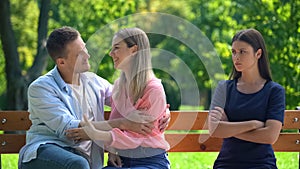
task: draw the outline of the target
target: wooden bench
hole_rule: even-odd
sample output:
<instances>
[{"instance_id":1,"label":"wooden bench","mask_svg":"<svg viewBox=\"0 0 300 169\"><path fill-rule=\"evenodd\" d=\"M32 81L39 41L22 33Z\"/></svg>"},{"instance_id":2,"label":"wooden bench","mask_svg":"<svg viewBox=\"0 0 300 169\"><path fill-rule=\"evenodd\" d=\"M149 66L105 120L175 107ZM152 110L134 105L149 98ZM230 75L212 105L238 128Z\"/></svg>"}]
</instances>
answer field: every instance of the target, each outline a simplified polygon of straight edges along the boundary
<instances>
[{"instance_id":1,"label":"wooden bench","mask_svg":"<svg viewBox=\"0 0 300 169\"><path fill-rule=\"evenodd\" d=\"M171 120L169 126L166 131L166 138L171 146L170 152L219 152L222 143L222 139L214 138L210 138L207 129L206 122L208 111L171 111ZM26 111L0 111L0 128L3 132L0 136L0 154L17 154L22 146L25 144L25 131L29 129L31 122L29 119L29 113ZM300 110L286 110L283 129L277 141L273 146L274 150L278 152L300 152L300 136L299 132L300 126ZM105 112L105 118L107 119L109 115L109 112ZM11 134L9 133L17 131L18 133ZM1 161L1 155L0 157L0 163ZM287 130L290 132L285 132Z\"/></svg>"}]
</instances>

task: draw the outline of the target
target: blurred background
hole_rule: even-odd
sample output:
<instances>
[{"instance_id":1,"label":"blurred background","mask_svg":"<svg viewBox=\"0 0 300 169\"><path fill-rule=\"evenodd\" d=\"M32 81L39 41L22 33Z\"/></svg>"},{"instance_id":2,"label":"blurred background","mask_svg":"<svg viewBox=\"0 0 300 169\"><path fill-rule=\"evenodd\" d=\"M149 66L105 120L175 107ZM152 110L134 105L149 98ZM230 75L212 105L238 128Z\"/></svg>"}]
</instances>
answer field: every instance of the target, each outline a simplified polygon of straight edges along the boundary
<instances>
[{"instance_id":1,"label":"blurred background","mask_svg":"<svg viewBox=\"0 0 300 169\"><path fill-rule=\"evenodd\" d=\"M155 12L170 14L181 18L196 26L210 40L222 62L222 67L227 77L232 69L230 44L232 36L240 29L254 28L260 31L264 37L266 42L274 81L280 83L286 89L286 103L287 109L293 109L300 104L300 84L299 80L300 72L300 0L234 0L147 0L74 0L70 1L64 0L0 0L0 7L0 110L27 110L27 86L39 76L53 68L54 63L47 54L45 47L46 38L53 29L66 25L77 28L85 41L98 30L117 19L136 13ZM210 102L212 90L211 81L203 63L198 59L196 54L185 44L169 36L148 33L152 48L158 48L175 54L188 66L196 80L199 93L201 97L197 107L192 109L208 109ZM171 109L175 110L190 106L181 101L180 89L174 79L166 72L159 70L155 70L156 75L162 79L166 92L168 101L171 105ZM108 54L108 49L96 73L113 83L115 79L113 63ZM171 68L178 66L175 58L168 61ZM184 85L188 87L191 84L187 80Z\"/></svg>"},{"instance_id":2,"label":"blurred background","mask_svg":"<svg viewBox=\"0 0 300 169\"><path fill-rule=\"evenodd\" d=\"M38 77L53 68L54 64L45 50L45 43L49 33L55 29L66 25L76 28L81 34L85 42L100 29L116 20L133 14L153 12L169 14L182 19L194 25L208 38L221 61L225 76L214 75L213 79L218 80L227 79L232 67L231 58L231 49L230 45L232 36L240 29L255 28L261 32L266 42L274 81L282 85L286 92L286 109L295 109L300 103L300 0L294 0L170 0L45 0L0 0L0 110L27 110L27 89L29 84ZM177 56L163 60L169 64L168 72L161 70L155 70L156 75L161 78L165 88L168 102L172 110L193 109L208 109L213 89L213 84L204 64L190 47L176 38L160 34L148 33L152 48L163 50ZM169 153L172 169L193 168L202 169L211 167L218 153ZM197 101L196 106L182 101L182 94L190 95L187 93L183 93L176 80L169 73L175 71L182 74L179 60L188 66L196 82L200 98L189 97ZM116 78L112 60L108 55L109 46L95 72L113 83ZM298 159L299 153L285 153L277 152L278 168L283 169L291 169L298 168ZM13 155L2 155L3 168L10 169L17 169L18 154ZM182 81L180 85L187 88L191 86L191 81ZM110 46L112 36L108 38L106 45Z\"/></svg>"}]
</instances>

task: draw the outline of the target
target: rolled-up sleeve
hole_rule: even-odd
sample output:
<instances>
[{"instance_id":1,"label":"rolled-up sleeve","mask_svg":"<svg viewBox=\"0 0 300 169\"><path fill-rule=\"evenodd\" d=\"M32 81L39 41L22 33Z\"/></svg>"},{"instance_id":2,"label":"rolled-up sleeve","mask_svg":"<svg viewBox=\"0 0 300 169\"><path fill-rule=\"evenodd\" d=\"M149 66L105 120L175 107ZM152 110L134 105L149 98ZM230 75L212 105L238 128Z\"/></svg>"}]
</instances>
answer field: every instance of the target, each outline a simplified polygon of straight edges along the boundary
<instances>
[{"instance_id":1,"label":"rolled-up sleeve","mask_svg":"<svg viewBox=\"0 0 300 169\"><path fill-rule=\"evenodd\" d=\"M65 104L73 104L69 98L68 100L68 95L61 92L56 92L55 87L51 87L51 84L35 83L29 87L28 92L28 97L30 117L32 121L33 125L39 125L48 127L56 136L60 138L64 138L66 129L78 127L80 120L76 119L71 113L68 107L72 107Z\"/></svg>"}]
</instances>

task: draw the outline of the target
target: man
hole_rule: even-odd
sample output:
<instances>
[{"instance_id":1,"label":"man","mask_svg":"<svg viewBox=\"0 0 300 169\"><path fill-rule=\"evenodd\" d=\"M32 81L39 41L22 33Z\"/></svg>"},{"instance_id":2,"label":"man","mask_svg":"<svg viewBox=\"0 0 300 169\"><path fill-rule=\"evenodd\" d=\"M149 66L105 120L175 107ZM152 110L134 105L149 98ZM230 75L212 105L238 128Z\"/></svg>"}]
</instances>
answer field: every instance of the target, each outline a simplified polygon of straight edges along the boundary
<instances>
[{"instance_id":1,"label":"man","mask_svg":"<svg viewBox=\"0 0 300 169\"><path fill-rule=\"evenodd\" d=\"M96 121L103 121L104 126L116 127L121 129L130 130L144 134L150 132L154 124L149 123L139 123L130 121L126 119L119 119L112 121L104 121L104 104L110 105L110 101L112 86L109 82L93 73L89 72L90 66L88 60L90 56L78 31L70 27L63 27L53 31L48 38L46 47L49 54L54 61L56 65L51 71L35 80L28 88L28 104L32 125L26 136L26 145L20 150L19 165L19 169L90 169L98 169L102 168L103 158L103 147L102 143L88 140L87 136L82 138L73 135L67 137L65 131L74 128L79 128L83 113L86 113L89 119Z\"/></svg>"}]
</instances>

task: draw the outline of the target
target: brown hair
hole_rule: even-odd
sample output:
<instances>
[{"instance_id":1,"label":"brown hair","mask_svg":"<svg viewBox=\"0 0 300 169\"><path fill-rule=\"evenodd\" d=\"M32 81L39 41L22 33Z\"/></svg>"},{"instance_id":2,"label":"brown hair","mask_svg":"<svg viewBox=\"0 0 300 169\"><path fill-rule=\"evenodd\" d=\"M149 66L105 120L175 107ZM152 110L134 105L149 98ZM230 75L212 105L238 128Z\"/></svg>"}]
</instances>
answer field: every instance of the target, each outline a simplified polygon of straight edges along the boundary
<instances>
[{"instance_id":1,"label":"brown hair","mask_svg":"<svg viewBox=\"0 0 300 169\"><path fill-rule=\"evenodd\" d=\"M244 29L246 30L242 30L235 34L233 38L232 39L231 45L236 41L242 41L247 43L253 47L255 53L259 48L260 50L261 48L262 52L260 59L258 61L258 66L259 72L262 77L268 81L270 81L272 80L271 73L268 56L265 44L263 37L260 32L254 29ZM239 72L235 69L234 65L231 73L229 77L229 79L236 79L240 77L241 77L241 72Z\"/></svg>"},{"instance_id":2,"label":"brown hair","mask_svg":"<svg viewBox=\"0 0 300 169\"><path fill-rule=\"evenodd\" d=\"M48 52L51 57L54 61L58 58L64 57L67 55L66 52L66 45L75 40L80 36L80 34L76 29L66 26L64 26L64 27L56 29L49 35L46 46Z\"/></svg>"}]
</instances>

